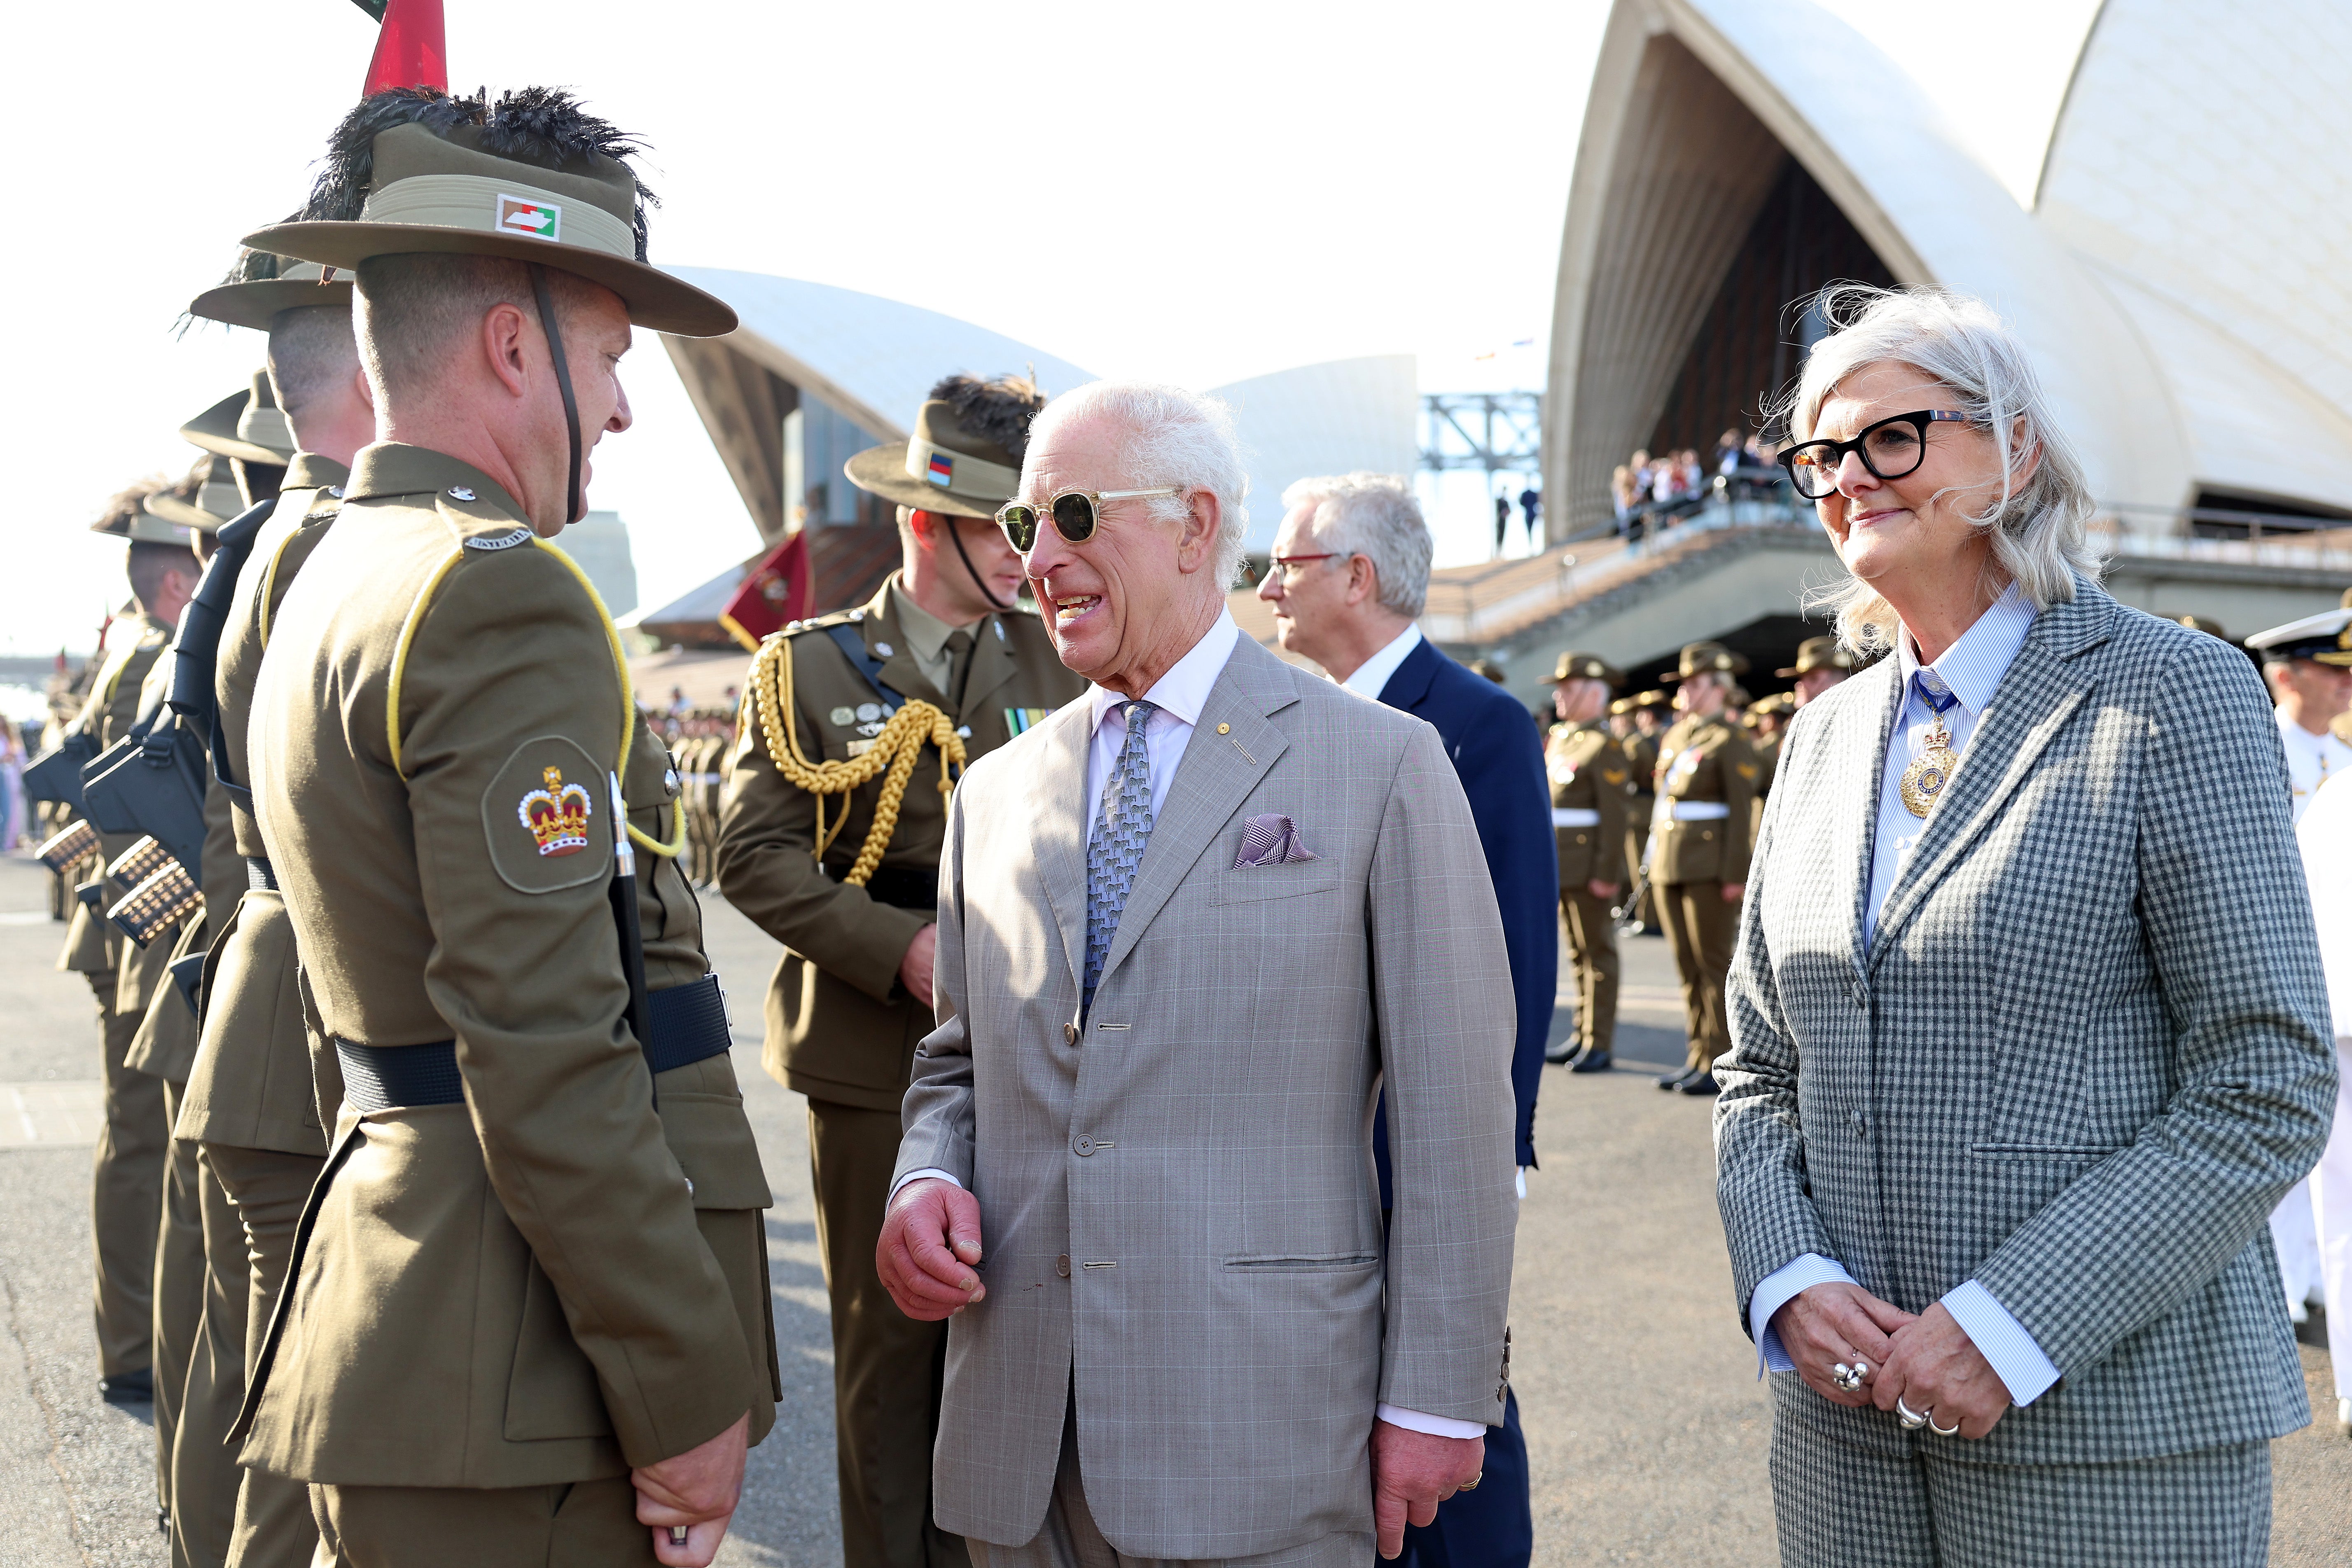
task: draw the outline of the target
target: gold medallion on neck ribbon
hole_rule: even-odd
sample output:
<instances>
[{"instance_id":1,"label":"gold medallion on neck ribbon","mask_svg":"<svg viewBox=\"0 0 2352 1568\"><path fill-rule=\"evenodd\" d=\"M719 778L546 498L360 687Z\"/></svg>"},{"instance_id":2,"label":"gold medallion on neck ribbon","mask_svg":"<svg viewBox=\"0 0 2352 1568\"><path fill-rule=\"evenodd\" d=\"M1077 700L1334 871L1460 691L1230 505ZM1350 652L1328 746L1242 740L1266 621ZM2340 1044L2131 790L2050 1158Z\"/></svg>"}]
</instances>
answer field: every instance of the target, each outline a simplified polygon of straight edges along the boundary
<instances>
[{"instance_id":1,"label":"gold medallion on neck ribbon","mask_svg":"<svg viewBox=\"0 0 2352 1568\"><path fill-rule=\"evenodd\" d=\"M1958 754L1951 749L1949 733L1939 717L1924 739L1921 749L1900 775L1899 789L1904 805L1915 817L1925 818L1958 763Z\"/></svg>"}]
</instances>

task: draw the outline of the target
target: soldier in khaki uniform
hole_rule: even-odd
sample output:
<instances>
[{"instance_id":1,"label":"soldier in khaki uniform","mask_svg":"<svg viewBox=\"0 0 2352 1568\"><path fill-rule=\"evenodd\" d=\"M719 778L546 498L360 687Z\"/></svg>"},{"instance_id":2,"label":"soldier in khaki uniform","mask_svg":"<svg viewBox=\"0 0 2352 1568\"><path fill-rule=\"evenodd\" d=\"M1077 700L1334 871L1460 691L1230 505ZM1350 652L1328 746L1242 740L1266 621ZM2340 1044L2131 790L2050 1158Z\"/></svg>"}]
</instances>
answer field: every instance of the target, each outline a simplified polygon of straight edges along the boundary
<instances>
[{"instance_id":1,"label":"soldier in khaki uniform","mask_svg":"<svg viewBox=\"0 0 2352 1568\"><path fill-rule=\"evenodd\" d=\"M1015 605L1023 567L992 518L1016 489L1029 420L1044 402L1025 382L950 379L919 410L911 441L861 452L847 466L853 482L901 505L902 566L866 605L787 628L765 642L748 685L724 790L719 876L728 900L786 945L769 995L764 1059L771 1074L808 1098L812 1163L835 1350L837 1465L847 1568L940 1568L966 1562L964 1544L932 1523L930 1470L947 1325L908 1320L887 1297L874 1263L916 1044L935 1026L930 984L939 860L949 804L941 784L950 759L925 738L949 731L954 763L979 758L1083 692L1035 613ZM892 820L876 826L887 788L877 770L901 746L917 752Z\"/></svg>"},{"instance_id":2,"label":"soldier in khaki uniform","mask_svg":"<svg viewBox=\"0 0 2352 1568\"><path fill-rule=\"evenodd\" d=\"M107 879L107 868L133 847L139 835L101 833L98 903L77 901L58 968L87 976L98 1002L102 1036L105 1121L96 1149L93 1201L95 1280L93 1306L100 1352L101 1394L111 1403L142 1402L152 1397L154 1281L169 1132L162 1081L129 1063L152 985L139 975L150 963L104 916L104 908L123 891ZM144 504L161 485L136 485L115 498L92 531L129 540L128 571L136 608L111 627L104 663L68 733L88 735L101 751L125 737L142 712L140 695L164 652L180 613L197 585L199 566L192 548L195 529L152 513ZM134 1005L120 1005L127 985ZM166 951L151 962L159 971Z\"/></svg>"},{"instance_id":3,"label":"soldier in khaki uniform","mask_svg":"<svg viewBox=\"0 0 2352 1568\"><path fill-rule=\"evenodd\" d=\"M1629 763L1606 721L1610 689L1622 683L1623 676L1598 656L1573 651L1561 654L1552 678L1555 722L1547 736L1546 759L1558 855L1560 905L1567 930L1578 1013L1571 1072L1603 1072L1612 1067L1620 968L1612 906L1624 889Z\"/></svg>"},{"instance_id":4,"label":"soldier in khaki uniform","mask_svg":"<svg viewBox=\"0 0 2352 1568\"><path fill-rule=\"evenodd\" d=\"M236 1562L240 1568L302 1568L318 1543L305 1485L241 1467L224 1442L242 1402L249 1364L282 1283L301 1205L325 1161L326 1139L314 1095L290 929L252 812L246 731L253 688L272 616L335 508L353 455L374 433L351 323L351 282L322 279L320 268L248 250L225 282L192 301L190 314L268 332L268 358L226 432L210 432L213 451L246 461L274 454L285 466L276 506L247 555L214 668L221 749L215 788L228 801L236 894L207 900L208 917L220 927L207 955L201 1037L174 1130L184 1147L196 1146L205 1206L205 1295L202 1334L189 1375L184 1424L213 1440L180 1443L174 1454L174 1528L197 1563Z\"/></svg>"},{"instance_id":5,"label":"soldier in khaki uniform","mask_svg":"<svg viewBox=\"0 0 2352 1568\"><path fill-rule=\"evenodd\" d=\"M249 246L356 271L356 318L383 440L356 455L337 521L319 536L269 621L245 746L263 847L289 917L320 1036L321 1102L337 1103L327 1163L309 1205L239 1418L245 1463L311 1482L321 1562L358 1568L425 1563L708 1564L740 1495L745 1447L772 1426L777 1386L761 1212L771 1200L730 1063L719 991L700 948L698 907L671 859L680 846L676 773L634 707L617 637L585 576L549 541L584 512L590 445L631 422L616 371L632 327L707 336L735 326L725 304L644 263L644 205L622 135L559 92L527 88L487 106L422 90L377 94L338 127L310 211L344 187L368 193L359 221L293 221L247 237Z\"/></svg>"},{"instance_id":6,"label":"soldier in khaki uniform","mask_svg":"<svg viewBox=\"0 0 2352 1568\"><path fill-rule=\"evenodd\" d=\"M219 1419L190 1444L182 1444L186 1385L196 1353L205 1292L205 1212L208 1203L194 1145L174 1140L167 1145L152 1289L152 1376L159 1499L179 1562L207 1561L186 1551L176 1467L184 1454L218 1484L232 1484L235 1468L219 1450L227 1422ZM196 1016L170 975L173 964L193 953L201 956L210 931L205 894L224 909L236 880L226 797L215 785L205 792L206 833L193 912L123 956L115 1001L118 1014L139 1017L125 1065L161 1082L166 1129L176 1122L196 1044ZM184 481L150 495L142 504L152 516L190 530L200 561L208 560L217 531L246 508L245 475L229 457L208 454ZM158 727L178 722L164 705L177 660L168 652L148 668L139 697L139 711ZM251 482L274 489L278 468L256 464ZM207 412L181 430L184 436L205 436Z\"/></svg>"},{"instance_id":7,"label":"soldier in khaki uniform","mask_svg":"<svg viewBox=\"0 0 2352 1568\"><path fill-rule=\"evenodd\" d=\"M1856 667L1853 656L1834 636L1821 636L1802 640L1794 666L1776 670L1778 678L1796 681L1792 705L1799 709L1845 679Z\"/></svg>"},{"instance_id":8,"label":"soldier in khaki uniform","mask_svg":"<svg viewBox=\"0 0 2352 1568\"><path fill-rule=\"evenodd\" d=\"M1654 689L1611 703L1612 728L1628 762L1630 771L1626 840L1627 867L1636 872L1645 866L1654 799L1653 788L1658 741L1665 729L1659 717L1670 710L1667 693ZM1660 924L1654 890L1644 879L1633 908L1626 911L1636 935L1643 929L1657 930ZM1616 721L1622 718L1624 726L1621 731Z\"/></svg>"},{"instance_id":9,"label":"soldier in khaki uniform","mask_svg":"<svg viewBox=\"0 0 2352 1568\"><path fill-rule=\"evenodd\" d=\"M1653 779L1656 796L1647 868L1684 994L1689 1054L1685 1070L1659 1079L1660 1088L1702 1097L1717 1092L1711 1064L1729 1045L1724 993L1749 862L1751 810L1762 773L1752 749L1727 710L1727 691L1748 667L1744 658L1715 642L1698 642L1680 650L1677 705L1682 716L1661 739Z\"/></svg>"}]
</instances>

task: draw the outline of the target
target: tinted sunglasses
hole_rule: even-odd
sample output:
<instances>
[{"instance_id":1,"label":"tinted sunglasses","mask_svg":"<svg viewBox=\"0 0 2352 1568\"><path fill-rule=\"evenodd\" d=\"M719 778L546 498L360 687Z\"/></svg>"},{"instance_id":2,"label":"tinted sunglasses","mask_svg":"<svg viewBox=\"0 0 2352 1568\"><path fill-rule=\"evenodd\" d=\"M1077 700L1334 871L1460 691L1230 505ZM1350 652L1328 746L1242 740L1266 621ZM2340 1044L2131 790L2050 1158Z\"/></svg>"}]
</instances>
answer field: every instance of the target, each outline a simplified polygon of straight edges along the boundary
<instances>
[{"instance_id":1,"label":"tinted sunglasses","mask_svg":"<svg viewBox=\"0 0 2352 1568\"><path fill-rule=\"evenodd\" d=\"M1050 516L1057 531L1071 543L1082 542L1092 536L1099 525L1101 503L1117 500L1180 495L1183 492L1176 486L1148 489L1106 491L1066 489L1054 494L1041 510ZM1006 503L995 513L995 520L1017 552L1024 555L1033 552L1042 521L1040 507L1016 500Z\"/></svg>"}]
</instances>

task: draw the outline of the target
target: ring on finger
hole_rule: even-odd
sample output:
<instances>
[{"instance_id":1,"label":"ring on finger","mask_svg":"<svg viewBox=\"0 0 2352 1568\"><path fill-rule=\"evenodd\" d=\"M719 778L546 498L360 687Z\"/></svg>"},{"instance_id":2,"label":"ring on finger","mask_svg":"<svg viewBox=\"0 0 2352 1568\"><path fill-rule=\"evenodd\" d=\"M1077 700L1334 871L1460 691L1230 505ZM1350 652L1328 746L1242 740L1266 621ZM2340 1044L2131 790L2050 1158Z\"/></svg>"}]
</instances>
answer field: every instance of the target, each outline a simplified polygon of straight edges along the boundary
<instances>
[{"instance_id":1,"label":"ring on finger","mask_svg":"<svg viewBox=\"0 0 2352 1568\"><path fill-rule=\"evenodd\" d=\"M1466 1491L1475 1489L1483 1479L1483 1469L1468 1480L1462 1484L1457 1489Z\"/></svg>"},{"instance_id":2,"label":"ring on finger","mask_svg":"<svg viewBox=\"0 0 2352 1568\"><path fill-rule=\"evenodd\" d=\"M1837 1388L1848 1394L1857 1393L1862 1386L1864 1373L1862 1368L1841 1362L1832 1366L1830 1379Z\"/></svg>"},{"instance_id":3,"label":"ring on finger","mask_svg":"<svg viewBox=\"0 0 2352 1568\"><path fill-rule=\"evenodd\" d=\"M668 1543L674 1547L683 1547L688 1544L689 1537L689 1527L674 1525L668 1528Z\"/></svg>"},{"instance_id":4,"label":"ring on finger","mask_svg":"<svg viewBox=\"0 0 2352 1568\"><path fill-rule=\"evenodd\" d=\"M1957 1423L1948 1428L1933 1421L1933 1410L1932 1405L1928 1413L1928 1431L1937 1436L1946 1437L1957 1436L1961 1429Z\"/></svg>"},{"instance_id":5,"label":"ring on finger","mask_svg":"<svg viewBox=\"0 0 2352 1568\"><path fill-rule=\"evenodd\" d=\"M1927 1414L1914 1411L1902 1397L1898 1396L1897 1403L1898 1422L1905 1430L1916 1430L1927 1425Z\"/></svg>"}]
</instances>

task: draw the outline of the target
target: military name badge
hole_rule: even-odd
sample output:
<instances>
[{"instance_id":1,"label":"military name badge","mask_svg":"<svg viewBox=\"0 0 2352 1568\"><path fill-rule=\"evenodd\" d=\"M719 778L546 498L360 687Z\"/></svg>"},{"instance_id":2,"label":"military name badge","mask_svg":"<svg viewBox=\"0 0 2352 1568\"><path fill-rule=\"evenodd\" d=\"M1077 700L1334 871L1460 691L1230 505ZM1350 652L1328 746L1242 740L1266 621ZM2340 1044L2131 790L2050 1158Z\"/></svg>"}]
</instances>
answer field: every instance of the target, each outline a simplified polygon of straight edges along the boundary
<instances>
[{"instance_id":1,"label":"military name badge","mask_svg":"<svg viewBox=\"0 0 2352 1568\"><path fill-rule=\"evenodd\" d=\"M490 859L501 879L523 893L544 893L603 879L610 869L611 835L598 803L604 791L606 773L576 742L550 734L519 745L495 776L482 799L482 811Z\"/></svg>"}]
</instances>

